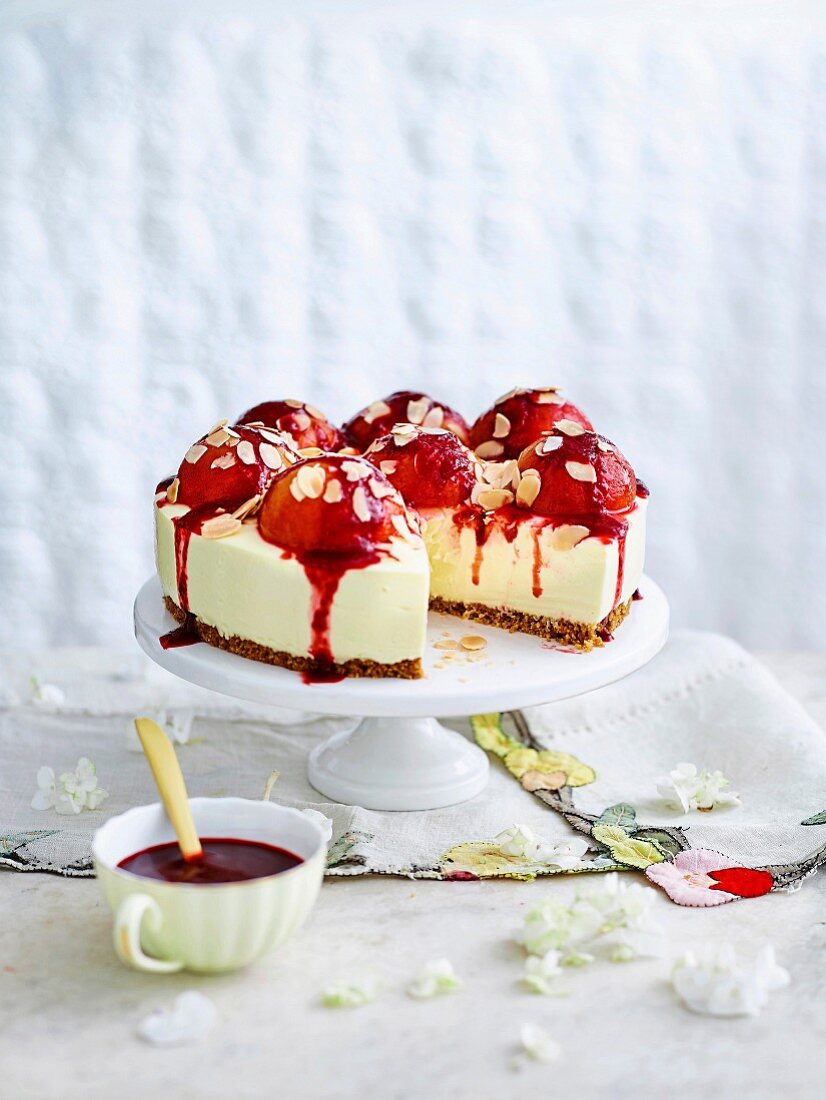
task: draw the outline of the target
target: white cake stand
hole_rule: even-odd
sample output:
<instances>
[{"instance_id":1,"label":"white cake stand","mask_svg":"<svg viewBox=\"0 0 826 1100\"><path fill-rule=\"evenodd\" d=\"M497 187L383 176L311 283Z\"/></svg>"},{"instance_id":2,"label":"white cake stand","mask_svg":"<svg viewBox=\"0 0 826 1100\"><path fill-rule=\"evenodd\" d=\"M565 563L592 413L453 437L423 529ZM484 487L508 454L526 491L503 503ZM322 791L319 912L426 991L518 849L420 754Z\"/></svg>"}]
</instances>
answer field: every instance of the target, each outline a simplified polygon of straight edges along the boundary
<instances>
[{"instance_id":1,"label":"white cake stand","mask_svg":"<svg viewBox=\"0 0 826 1100\"><path fill-rule=\"evenodd\" d=\"M610 644L586 654L560 650L540 639L433 613L429 617L423 680L349 678L337 683L304 683L299 673L253 661L203 643L164 651L158 639L177 625L164 607L159 581L153 577L140 590L134 607L135 635L141 647L157 664L185 680L236 698L304 711L361 718L311 750L307 772L312 786L333 801L381 810L424 810L455 804L476 796L487 784L488 757L462 735L441 725L435 718L492 712L556 701L588 692L624 677L647 663L662 647L668 634L669 606L661 589L646 577L639 587L643 596ZM444 661L446 651L433 646L447 635L456 640L468 634L480 635L488 641L485 650L470 655L460 651L454 661Z\"/></svg>"}]
</instances>

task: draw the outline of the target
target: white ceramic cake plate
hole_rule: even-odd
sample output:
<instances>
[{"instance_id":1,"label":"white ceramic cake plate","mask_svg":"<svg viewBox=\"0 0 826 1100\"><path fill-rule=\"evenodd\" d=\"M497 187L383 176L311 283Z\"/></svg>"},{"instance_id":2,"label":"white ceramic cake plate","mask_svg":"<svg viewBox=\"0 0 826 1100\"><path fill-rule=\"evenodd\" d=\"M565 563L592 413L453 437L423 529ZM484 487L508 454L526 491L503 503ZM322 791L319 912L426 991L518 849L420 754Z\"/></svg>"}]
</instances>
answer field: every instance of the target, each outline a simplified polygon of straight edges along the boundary
<instances>
[{"instance_id":1,"label":"white ceramic cake plate","mask_svg":"<svg viewBox=\"0 0 826 1100\"><path fill-rule=\"evenodd\" d=\"M177 625L164 607L158 578L149 579L139 592L134 609L135 633L141 648L158 664L180 678L232 697L308 712L361 718L311 750L307 772L312 786L332 801L381 810L424 810L455 804L476 796L488 783L487 755L457 732L437 723L436 718L493 712L557 701L594 690L622 678L647 663L662 647L668 634L669 608L663 591L646 576L639 587L643 596L607 646L586 653L566 651L540 639L430 612L422 680L350 678L335 683L305 683L297 672L257 662L202 643L164 650L158 640ZM479 634L488 642L483 650L472 652L437 649L434 644ZM446 661L446 651L456 655Z\"/></svg>"}]
</instances>

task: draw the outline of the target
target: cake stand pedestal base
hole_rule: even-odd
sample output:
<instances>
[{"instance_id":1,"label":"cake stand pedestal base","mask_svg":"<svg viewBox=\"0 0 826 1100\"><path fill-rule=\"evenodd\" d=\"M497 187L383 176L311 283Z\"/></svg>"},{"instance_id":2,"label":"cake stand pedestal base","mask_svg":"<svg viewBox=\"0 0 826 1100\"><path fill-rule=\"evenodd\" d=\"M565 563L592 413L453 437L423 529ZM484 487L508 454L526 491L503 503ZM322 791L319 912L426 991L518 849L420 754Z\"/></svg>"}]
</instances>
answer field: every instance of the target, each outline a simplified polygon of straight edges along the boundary
<instances>
[{"instance_id":1,"label":"cake stand pedestal base","mask_svg":"<svg viewBox=\"0 0 826 1100\"><path fill-rule=\"evenodd\" d=\"M441 808L471 799L486 787L489 767L485 753L457 732L442 725L433 718L370 717L362 719L354 729L337 733L310 752L307 774L312 786L331 801L377 810L409 811Z\"/></svg>"}]
</instances>

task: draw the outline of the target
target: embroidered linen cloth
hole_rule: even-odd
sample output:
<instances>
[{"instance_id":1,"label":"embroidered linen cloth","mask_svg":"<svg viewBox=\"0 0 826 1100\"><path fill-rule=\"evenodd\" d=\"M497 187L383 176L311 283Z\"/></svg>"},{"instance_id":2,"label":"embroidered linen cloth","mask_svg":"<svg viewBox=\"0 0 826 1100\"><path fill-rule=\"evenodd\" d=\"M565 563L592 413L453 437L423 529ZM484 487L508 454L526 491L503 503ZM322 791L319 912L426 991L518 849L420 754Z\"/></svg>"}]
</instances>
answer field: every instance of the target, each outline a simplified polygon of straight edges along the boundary
<instances>
[{"instance_id":1,"label":"embroidered linen cloth","mask_svg":"<svg viewBox=\"0 0 826 1100\"><path fill-rule=\"evenodd\" d=\"M327 813L334 825L327 872L333 875L379 873L450 879L547 872L486 857L492 837L517 822L555 844L575 836L566 818L525 788L493 751L489 788L469 803L425 813L386 813L328 803L307 784L305 759L312 745L349 721L242 703L177 681L143 658L88 649L2 655L0 678L0 863L21 870L42 870L71 875L91 875L90 849L93 832L105 819L132 806L156 800L153 783L130 724L135 715L163 710L184 740L177 747L191 795L261 797L272 770L281 773L270 796L276 802ZM596 816L621 803L632 807L638 822L681 830L691 846L723 852L735 863L753 867L798 861L826 841L826 826L801 824L826 808L826 735L758 662L732 641L708 633L677 632L654 662L623 681L578 698L521 712L534 747L563 755L576 811ZM656 780L683 761L724 772L742 799L738 807L684 815L668 807L657 793ZM109 795L98 810L69 816L31 808L38 768L49 764L57 774L72 769L82 755L95 761L98 783ZM492 716L476 730L488 749ZM447 723L473 736L470 722ZM615 866L604 850L596 865Z\"/></svg>"}]
</instances>

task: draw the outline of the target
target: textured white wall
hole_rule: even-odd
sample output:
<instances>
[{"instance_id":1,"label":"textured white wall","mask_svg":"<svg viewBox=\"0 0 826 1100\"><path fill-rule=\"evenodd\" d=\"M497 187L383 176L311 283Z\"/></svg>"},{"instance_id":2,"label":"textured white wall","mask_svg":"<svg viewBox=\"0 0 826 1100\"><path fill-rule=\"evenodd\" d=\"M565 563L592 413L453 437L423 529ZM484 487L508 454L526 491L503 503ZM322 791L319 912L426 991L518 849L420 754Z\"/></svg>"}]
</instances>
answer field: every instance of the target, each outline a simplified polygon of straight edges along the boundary
<instances>
[{"instance_id":1,"label":"textured white wall","mask_svg":"<svg viewBox=\"0 0 826 1100\"><path fill-rule=\"evenodd\" d=\"M653 490L649 570L667 587L678 623L722 629L753 645L826 645L826 480L821 469L826 401L826 39L812 4L513 3L240 5L118 4L9 4L0 16L0 403L4 427L0 484L0 645L129 641L131 599L151 567L150 490L206 425L268 396L307 396L335 417L394 388L423 386L472 415L513 383L561 382L632 459Z\"/></svg>"}]
</instances>

